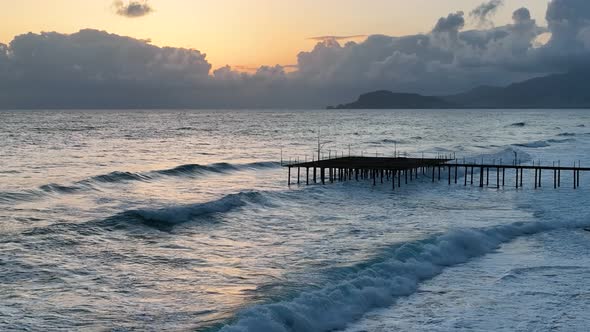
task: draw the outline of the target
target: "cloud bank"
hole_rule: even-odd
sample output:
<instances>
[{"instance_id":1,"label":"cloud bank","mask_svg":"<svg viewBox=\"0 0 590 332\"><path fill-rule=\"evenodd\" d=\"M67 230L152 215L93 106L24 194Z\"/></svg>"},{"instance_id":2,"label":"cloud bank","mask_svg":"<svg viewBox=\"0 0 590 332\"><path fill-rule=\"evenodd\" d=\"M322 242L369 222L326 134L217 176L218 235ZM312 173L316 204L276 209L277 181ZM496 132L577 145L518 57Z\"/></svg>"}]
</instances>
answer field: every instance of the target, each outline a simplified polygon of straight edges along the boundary
<instances>
[{"instance_id":1,"label":"cloud bank","mask_svg":"<svg viewBox=\"0 0 590 332\"><path fill-rule=\"evenodd\" d=\"M503 85L533 77L590 66L590 2L586 0L551 0L546 15L547 26L540 26L526 8L517 8L513 14L513 23L503 26L465 30L465 13L455 12L439 19L428 33L396 37L380 35L368 36L364 42L345 41L334 38L321 38L313 49L299 53L296 70L286 70L281 66L263 66L249 73L239 72L228 66L213 69L202 52L195 50L154 46L147 41L125 37L94 30L85 30L72 34L49 33L20 35L7 45L0 44L0 108L194 108L321 107L354 99L359 94L379 89L430 94L445 94L459 92L481 85ZM536 39L543 34L551 34L548 42L539 46ZM490 11L480 10L482 17L489 17Z\"/></svg>"},{"instance_id":2,"label":"cloud bank","mask_svg":"<svg viewBox=\"0 0 590 332\"><path fill-rule=\"evenodd\" d=\"M115 9L117 14L123 16L131 18L141 17L147 15L153 11L152 7L145 1L142 2L138 1L129 1L127 4L122 1L118 0L113 3Z\"/></svg>"}]
</instances>

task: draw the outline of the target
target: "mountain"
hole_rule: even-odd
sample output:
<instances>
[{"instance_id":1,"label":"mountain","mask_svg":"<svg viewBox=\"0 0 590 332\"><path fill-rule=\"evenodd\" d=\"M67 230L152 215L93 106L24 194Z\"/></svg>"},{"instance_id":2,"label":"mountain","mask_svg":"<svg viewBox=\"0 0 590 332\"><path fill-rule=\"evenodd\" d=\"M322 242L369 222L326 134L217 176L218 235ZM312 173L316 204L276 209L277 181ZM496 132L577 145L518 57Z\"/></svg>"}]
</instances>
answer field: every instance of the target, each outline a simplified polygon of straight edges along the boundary
<instances>
[{"instance_id":1,"label":"mountain","mask_svg":"<svg viewBox=\"0 0 590 332\"><path fill-rule=\"evenodd\" d=\"M330 109L422 109L445 108L454 108L458 106L453 103L438 97L429 96L425 96L417 94L407 93L396 93L389 91L382 90L364 94L359 97L357 101L351 103L340 105L333 107L327 107Z\"/></svg>"},{"instance_id":2,"label":"mountain","mask_svg":"<svg viewBox=\"0 0 590 332\"><path fill-rule=\"evenodd\" d=\"M525 81L519 83L515 83L503 88L497 87L480 87L461 94L442 97L447 101L471 108L590 108L590 88L588 88L587 81L590 77L590 71L583 70L562 74L555 74L543 77L535 78Z\"/></svg>"},{"instance_id":3,"label":"mountain","mask_svg":"<svg viewBox=\"0 0 590 332\"><path fill-rule=\"evenodd\" d=\"M415 94L400 94L387 91L378 91L362 95L357 101L349 104L341 105L331 108L354 109L362 108L373 109L392 109L407 108L411 109L428 108L537 108L590 108L590 89L586 83L590 76L590 70L579 70L566 73L535 78L503 87L482 86L460 94L444 96L423 96Z\"/></svg>"}]
</instances>

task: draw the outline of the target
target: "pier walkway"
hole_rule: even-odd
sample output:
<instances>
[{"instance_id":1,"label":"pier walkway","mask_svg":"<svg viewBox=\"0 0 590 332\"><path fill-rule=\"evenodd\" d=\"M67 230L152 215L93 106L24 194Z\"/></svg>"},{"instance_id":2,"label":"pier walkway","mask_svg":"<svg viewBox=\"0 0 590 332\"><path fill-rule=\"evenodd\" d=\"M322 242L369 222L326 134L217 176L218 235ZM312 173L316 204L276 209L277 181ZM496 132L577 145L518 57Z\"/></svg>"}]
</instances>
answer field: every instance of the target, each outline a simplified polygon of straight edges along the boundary
<instances>
[{"instance_id":1,"label":"pier walkway","mask_svg":"<svg viewBox=\"0 0 590 332\"><path fill-rule=\"evenodd\" d=\"M296 169L296 183L301 185L302 179L301 170L305 171L303 177L305 184L316 183L325 184L328 180L331 184L336 181L371 180L373 184L391 182L392 188L398 187L422 176L430 178L432 182L446 180L449 184L462 182L463 186L473 185L476 180L479 187L490 186L490 176L492 185L498 188L513 184L516 188L524 187L525 169L529 175L534 175L534 188L540 188L543 184L543 170L550 173L554 189L561 187L562 179L562 172L571 172L573 189L577 189L580 185L581 172L590 172L590 168L578 166L574 163L570 166L529 165L511 164L462 163L447 156L436 158L407 158L397 157L393 158L379 157L343 157L304 162L289 163L284 165L288 170L288 184L292 185L292 170ZM460 174L464 178L459 181Z\"/></svg>"}]
</instances>

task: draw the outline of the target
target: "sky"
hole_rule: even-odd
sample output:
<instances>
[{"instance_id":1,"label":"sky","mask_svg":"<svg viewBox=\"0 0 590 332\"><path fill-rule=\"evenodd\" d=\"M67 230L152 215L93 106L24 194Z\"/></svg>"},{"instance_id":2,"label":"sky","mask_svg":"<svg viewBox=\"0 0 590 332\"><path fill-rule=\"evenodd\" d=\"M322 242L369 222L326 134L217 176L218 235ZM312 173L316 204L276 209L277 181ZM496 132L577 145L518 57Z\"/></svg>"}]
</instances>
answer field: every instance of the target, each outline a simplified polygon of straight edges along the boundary
<instances>
[{"instance_id":1,"label":"sky","mask_svg":"<svg viewBox=\"0 0 590 332\"><path fill-rule=\"evenodd\" d=\"M312 37L329 35L338 36L381 34L396 36L427 32L431 30L436 20L452 11L468 11L480 4L481 0L254 0L152 0L146 3L154 10L145 16L130 18L116 14L116 8L113 0L17 0L0 0L0 42L8 43L17 35L29 32L55 31L63 33L72 33L84 28L91 28L141 39L150 39L154 45L180 47L197 49L207 54L208 61L215 67L229 65L239 68L253 68L262 65L288 65L296 63L299 51L311 49L315 43ZM500 7L494 19L497 24L510 23L513 9L526 6L534 17L543 18L548 0L507 0L505 6ZM468 26L475 26L474 22L467 22Z\"/></svg>"},{"instance_id":2,"label":"sky","mask_svg":"<svg viewBox=\"0 0 590 332\"><path fill-rule=\"evenodd\" d=\"M379 90L439 95L459 93L483 85L502 86L536 77L590 68L590 0L324 0L215 0L114 0L27 0L11 1L2 0L0 15L0 108L320 108L354 100L359 94Z\"/></svg>"}]
</instances>

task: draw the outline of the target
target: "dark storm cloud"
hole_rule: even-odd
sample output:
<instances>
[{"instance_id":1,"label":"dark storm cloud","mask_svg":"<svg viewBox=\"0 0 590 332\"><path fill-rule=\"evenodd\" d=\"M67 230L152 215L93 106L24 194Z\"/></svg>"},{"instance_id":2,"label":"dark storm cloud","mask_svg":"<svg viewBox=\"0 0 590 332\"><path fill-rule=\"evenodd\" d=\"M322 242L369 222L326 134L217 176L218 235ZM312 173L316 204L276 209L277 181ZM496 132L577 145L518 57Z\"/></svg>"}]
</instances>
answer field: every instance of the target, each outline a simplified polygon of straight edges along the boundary
<instances>
[{"instance_id":1,"label":"dark storm cloud","mask_svg":"<svg viewBox=\"0 0 590 332\"><path fill-rule=\"evenodd\" d=\"M552 37L550 42L555 49L561 49L567 52L572 50L581 51L586 51L590 43L590 1L584 0L554 0L549 4L546 16L547 22L552 33Z\"/></svg>"},{"instance_id":2,"label":"dark storm cloud","mask_svg":"<svg viewBox=\"0 0 590 332\"><path fill-rule=\"evenodd\" d=\"M122 1L118 0L113 3L117 14L123 16L131 18L140 17L144 16L152 12L153 8L145 1L142 2L138 1L129 1L127 4Z\"/></svg>"},{"instance_id":3,"label":"dark storm cloud","mask_svg":"<svg viewBox=\"0 0 590 332\"><path fill-rule=\"evenodd\" d=\"M349 100L361 93L379 89L436 94L460 92L479 85L503 85L537 76L566 71L590 64L590 0L554 0L549 3L547 14L548 27L540 27L525 7L513 11L513 23L502 26L464 31L465 20L463 12L455 12L438 20L430 33L395 37L374 34L362 42L348 41L342 43L336 38L321 38L312 50L299 53L295 67L265 66L243 73L226 66L212 71L204 53L195 50L153 46L148 41L119 36L96 30L85 30L72 34L49 33L20 35L8 45L0 45L0 108L128 108L189 107L201 108L270 107L320 107ZM540 46L536 40L542 34L550 34L549 42Z\"/></svg>"}]
</instances>

